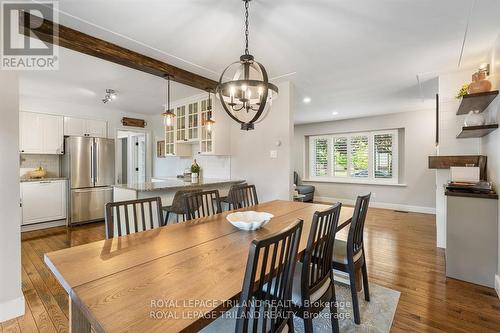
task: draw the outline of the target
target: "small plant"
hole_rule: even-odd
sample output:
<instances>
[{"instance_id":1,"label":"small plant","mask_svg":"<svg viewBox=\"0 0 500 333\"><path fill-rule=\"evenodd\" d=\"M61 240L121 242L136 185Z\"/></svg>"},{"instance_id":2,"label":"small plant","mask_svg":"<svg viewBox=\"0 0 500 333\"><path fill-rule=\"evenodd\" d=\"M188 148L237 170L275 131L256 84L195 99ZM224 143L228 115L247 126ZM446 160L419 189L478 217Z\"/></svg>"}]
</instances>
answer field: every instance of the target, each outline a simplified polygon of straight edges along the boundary
<instances>
[{"instance_id":1,"label":"small plant","mask_svg":"<svg viewBox=\"0 0 500 333\"><path fill-rule=\"evenodd\" d=\"M456 96L457 99L459 99L468 94L468 92L469 84L463 84L461 88Z\"/></svg>"},{"instance_id":2,"label":"small plant","mask_svg":"<svg viewBox=\"0 0 500 333\"><path fill-rule=\"evenodd\" d=\"M200 172L200 166L196 163L196 159L193 164L191 166L191 172L194 173L199 174Z\"/></svg>"}]
</instances>

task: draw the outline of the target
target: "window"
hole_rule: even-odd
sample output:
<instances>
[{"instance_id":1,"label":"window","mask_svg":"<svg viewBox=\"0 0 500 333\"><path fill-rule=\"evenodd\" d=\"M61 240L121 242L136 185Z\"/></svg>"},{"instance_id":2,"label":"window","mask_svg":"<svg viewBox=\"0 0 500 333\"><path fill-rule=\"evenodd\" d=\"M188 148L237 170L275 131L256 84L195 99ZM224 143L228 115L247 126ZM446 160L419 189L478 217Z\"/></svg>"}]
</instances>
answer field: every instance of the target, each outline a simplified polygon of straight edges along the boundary
<instances>
[{"instance_id":1,"label":"window","mask_svg":"<svg viewBox=\"0 0 500 333\"><path fill-rule=\"evenodd\" d=\"M309 136L310 151L309 166L309 178L337 181L343 181L361 182L365 181L387 183L398 183L398 130L388 130L386 131L379 131L358 133L336 134L320 136Z\"/></svg>"}]
</instances>

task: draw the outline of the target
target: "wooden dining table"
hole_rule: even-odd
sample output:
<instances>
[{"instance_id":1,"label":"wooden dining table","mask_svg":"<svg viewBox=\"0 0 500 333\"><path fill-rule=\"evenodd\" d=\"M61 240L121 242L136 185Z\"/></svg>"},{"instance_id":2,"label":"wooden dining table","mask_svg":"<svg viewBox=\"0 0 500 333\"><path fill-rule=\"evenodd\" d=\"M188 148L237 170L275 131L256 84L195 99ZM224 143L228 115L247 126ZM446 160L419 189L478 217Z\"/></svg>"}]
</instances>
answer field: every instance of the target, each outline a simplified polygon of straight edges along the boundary
<instances>
[{"instance_id":1,"label":"wooden dining table","mask_svg":"<svg viewBox=\"0 0 500 333\"><path fill-rule=\"evenodd\" d=\"M129 235L91 243L45 254L45 262L70 297L70 328L73 333L96 331L101 332L196 332L217 318L224 311L235 305L241 291L250 242L279 231L298 219L304 221L299 253L305 249L314 212L326 209L328 205L276 200L241 209L272 213L275 217L264 227L255 231L245 231L237 229L226 220L228 212ZM338 230L349 224L354 210L350 207L342 207Z\"/></svg>"}]
</instances>

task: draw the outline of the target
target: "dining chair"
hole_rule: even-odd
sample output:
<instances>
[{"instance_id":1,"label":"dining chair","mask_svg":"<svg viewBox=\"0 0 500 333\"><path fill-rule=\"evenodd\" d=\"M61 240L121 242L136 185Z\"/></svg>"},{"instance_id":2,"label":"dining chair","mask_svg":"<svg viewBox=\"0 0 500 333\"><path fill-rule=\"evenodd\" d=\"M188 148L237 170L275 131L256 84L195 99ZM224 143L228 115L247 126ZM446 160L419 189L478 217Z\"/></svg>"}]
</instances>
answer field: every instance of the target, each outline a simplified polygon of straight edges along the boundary
<instances>
[{"instance_id":1,"label":"dining chair","mask_svg":"<svg viewBox=\"0 0 500 333\"><path fill-rule=\"evenodd\" d=\"M218 190L206 190L208 191L203 191L188 193L184 195L186 210L186 214L189 219L193 219L205 217L220 213L222 212L219 194Z\"/></svg>"},{"instance_id":2,"label":"dining chair","mask_svg":"<svg viewBox=\"0 0 500 333\"><path fill-rule=\"evenodd\" d=\"M235 187L233 191L228 199L230 200L230 205L232 209L239 209L259 204L255 185L245 185L241 186Z\"/></svg>"},{"instance_id":3,"label":"dining chair","mask_svg":"<svg viewBox=\"0 0 500 333\"><path fill-rule=\"evenodd\" d=\"M339 240L335 241L333 253L333 269L347 273L349 276L354 316L354 320L356 324L361 324L359 306L356 284L356 273L360 268L362 272L363 289L366 302L370 301L368 279L363 239L364 227L370 199L371 193L366 195L357 197L353 215L351 221L347 241Z\"/></svg>"},{"instance_id":4,"label":"dining chair","mask_svg":"<svg viewBox=\"0 0 500 333\"><path fill-rule=\"evenodd\" d=\"M341 208L341 203L337 203L325 211L314 212L306 248L301 262L296 265L293 278L292 300L294 313L304 320L305 333L313 333L313 321L314 315L320 313L328 303L329 305L330 316L333 332L339 332L338 318L337 313L333 270L332 269L332 257L336 234Z\"/></svg>"},{"instance_id":5,"label":"dining chair","mask_svg":"<svg viewBox=\"0 0 500 333\"><path fill-rule=\"evenodd\" d=\"M234 307L199 332L205 333L232 332L240 333L253 332L264 332L268 333L283 332L294 332L293 323L293 317L290 306L292 287L292 281L302 229L303 221L299 219L283 230L259 240L253 240L250 247L243 283L238 305ZM271 283L278 280L278 283Z\"/></svg>"},{"instance_id":6,"label":"dining chair","mask_svg":"<svg viewBox=\"0 0 500 333\"><path fill-rule=\"evenodd\" d=\"M231 202L230 198L231 198L233 193L236 188L247 185L247 183L241 183L237 184L232 184L228 192L227 196L221 196L220 198L221 204L226 204L228 205L230 211L232 209Z\"/></svg>"},{"instance_id":7,"label":"dining chair","mask_svg":"<svg viewBox=\"0 0 500 333\"><path fill-rule=\"evenodd\" d=\"M163 222L162 206L160 196L151 198L107 203L105 207L105 213L106 239L117 237L160 227Z\"/></svg>"},{"instance_id":8,"label":"dining chair","mask_svg":"<svg viewBox=\"0 0 500 333\"><path fill-rule=\"evenodd\" d=\"M180 190L176 192L172 201L172 205L168 206L165 206L162 208L165 213L165 217L163 225L167 225L171 213L176 214L176 223L180 222L179 221L179 216L182 216L183 221L187 220L186 219L186 204L184 198L185 194L195 192L200 192L202 189L191 189L187 190Z\"/></svg>"}]
</instances>

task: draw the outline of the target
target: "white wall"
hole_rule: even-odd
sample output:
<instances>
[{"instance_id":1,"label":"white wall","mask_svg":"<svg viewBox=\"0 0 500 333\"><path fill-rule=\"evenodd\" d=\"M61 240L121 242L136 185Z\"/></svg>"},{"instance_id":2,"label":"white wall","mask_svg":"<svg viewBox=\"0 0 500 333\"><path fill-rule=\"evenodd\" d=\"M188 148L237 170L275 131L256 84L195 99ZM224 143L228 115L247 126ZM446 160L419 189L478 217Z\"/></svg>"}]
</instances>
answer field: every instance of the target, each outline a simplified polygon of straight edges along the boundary
<instances>
[{"instance_id":1,"label":"white wall","mask_svg":"<svg viewBox=\"0 0 500 333\"><path fill-rule=\"evenodd\" d=\"M104 120L108 122L108 138L116 139L116 133L118 129L139 131L145 132L148 148L146 160L146 177L148 180L152 173L153 138L151 131L155 122L162 122L153 117L143 114L136 114L113 108L112 102L105 105L101 103L94 106L84 105L61 101L37 98L30 97L22 94L20 97L20 110L24 111L44 113L84 118L100 120ZM144 119L147 121L147 125L144 129L121 126L121 119L124 117L128 117ZM23 88L21 85L21 94L23 93Z\"/></svg>"},{"instance_id":2,"label":"white wall","mask_svg":"<svg viewBox=\"0 0 500 333\"><path fill-rule=\"evenodd\" d=\"M0 71L0 104L2 120L0 124L0 155L2 159L0 178L0 210L1 214L0 251L0 322L19 316L24 314L24 300L21 288L21 252L20 231L21 213L19 205L20 200L19 179L19 99L19 84L18 73L14 71Z\"/></svg>"},{"instance_id":3,"label":"white wall","mask_svg":"<svg viewBox=\"0 0 500 333\"><path fill-rule=\"evenodd\" d=\"M257 187L259 201L263 202L276 199L288 200L291 196L292 172L292 160L293 120L292 105L293 87L289 81L277 83L279 91L279 98L274 101L268 115L261 123L255 124L255 129L250 131L242 131L239 124L235 122L231 125L231 177L246 180ZM277 150L277 158L271 158L269 153L273 150ZM277 146L279 140L281 145Z\"/></svg>"},{"instance_id":4,"label":"white wall","mask_svg":"<svg viewBox=\"0 0 500 333\"><path fill-rule=\"evenodd\" d=\"M457 116L456 113L459 107L461 101L455 97L462 85L471 81L471 76L475 69L469 69L443 74L439 76L439 135L440 141L437 155L476 155L481 154L481 139L476 138L466 139L457 139L456 136L461 131L466 115ZM436 198L436 218L437 240L437 246L441 248L446 248L446 205L445 186L450 179L450 169L438 169L435 174Z\"/></svg>"},{"instance_id":5,"label":"white wall","mask_svg":"<svg viewBox=\"0 0 500 333\"><path fill-rule=\"evenodd\" d=\"M488 179L496 185L497 192L499 191L500 169L500 129L482 138L482 153L488 156ZM491 72L489 78L493 84L493 89L500 89L500 33L492 48L490 59ZM490 105L486 111L488 115L489 122L496 123L500 123L500 99L498 96ZM495 282L495 286L500 297L500 222L499 220L498 235L499 242L498 247L498 259L497 274ZM499 206L499 217L500 215L500 204Z\"/></svg>"},{"instance_id":6,"label":"white wall","mask_svg":"<svg viewBox=\"0 0 500 333\"><path fill-rule=\"evenodd\" d=\"M407 186L368 185L344 183L306 182L316 187L315 198L320 200L329 201L339 200L348 203L356 199L357 195L372 192L371 205L386 208L433 213L435 205L434 194L435 190L434 181L434 173L428 169L427 159L429 155L433 155L435 136L435 110L423 110L422 111L401 113L386 115L310 124L295 126L294 141L294 167L301 177L308 177L304 173L306 159L305 154L305 137L310 135L404 128L404 147L400 147L403 153L399 161L403 169L402 182Z\"/></svg>"}]
</instances>

